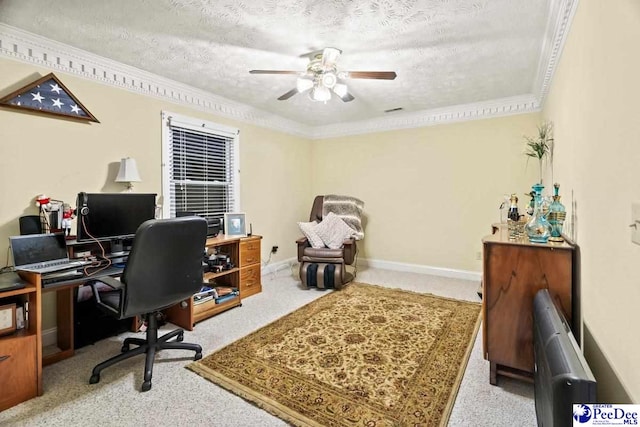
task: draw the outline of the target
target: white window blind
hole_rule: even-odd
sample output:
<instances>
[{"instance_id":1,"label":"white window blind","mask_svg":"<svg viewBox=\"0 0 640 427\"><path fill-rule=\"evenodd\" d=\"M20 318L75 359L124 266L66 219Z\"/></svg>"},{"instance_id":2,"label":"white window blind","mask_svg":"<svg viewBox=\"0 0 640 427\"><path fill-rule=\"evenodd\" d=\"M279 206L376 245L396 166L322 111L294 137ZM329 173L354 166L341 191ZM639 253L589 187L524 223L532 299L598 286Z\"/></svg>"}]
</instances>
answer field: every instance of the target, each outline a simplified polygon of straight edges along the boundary
<instances>
[{"instance_id":1,"label":"white window blind","mask_svg":"<svg viewBox=\"0 0 640 427\"><path fill-rule=\"evenodd\" d=\"M239 133L237 129L233 129L210 122L196 120L163 111L163 217L174 217L181 212L195 213L208 219L222 219L225 212L239 212L239 178L238 155Z\"/></svg>"}]
</instances>

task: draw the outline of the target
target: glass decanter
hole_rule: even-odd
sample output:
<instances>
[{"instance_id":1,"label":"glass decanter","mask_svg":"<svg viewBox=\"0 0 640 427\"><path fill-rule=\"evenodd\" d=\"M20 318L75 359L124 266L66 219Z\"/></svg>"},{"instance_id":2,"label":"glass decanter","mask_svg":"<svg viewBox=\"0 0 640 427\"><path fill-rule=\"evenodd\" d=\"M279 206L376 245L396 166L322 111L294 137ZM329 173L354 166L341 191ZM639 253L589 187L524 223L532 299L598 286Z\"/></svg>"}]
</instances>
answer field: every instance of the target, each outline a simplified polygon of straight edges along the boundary
<instances>
[{"instance_id":1,"label":"glass decanter","mask_svg":"<svg viewBox=\"0 0 640 427\"><path fill-rule=\"evenodd\" d=\"M548 241L559 242L563 242L564 240L562 236L563 226L566 216L566 210L564 206L560 201L559 188L559 184L555 182L553 200L549 207L549 212L547 216L549 222L551 226L551 235Z\"/></svg>"},{"instance_id":2,"label":"glass decanter","mask_svg":"<svg viewBox=\"0 0 640 427\"><path fill-rule=\"evenodd\" d=\"M536 184L532 186L534 193L534 211L529 221L524 228L530 241L534 243L547 243L551 234L551 227L543 212L542 199L542 191L545 187L541 184Z\"/></svg>"}]
</instances>

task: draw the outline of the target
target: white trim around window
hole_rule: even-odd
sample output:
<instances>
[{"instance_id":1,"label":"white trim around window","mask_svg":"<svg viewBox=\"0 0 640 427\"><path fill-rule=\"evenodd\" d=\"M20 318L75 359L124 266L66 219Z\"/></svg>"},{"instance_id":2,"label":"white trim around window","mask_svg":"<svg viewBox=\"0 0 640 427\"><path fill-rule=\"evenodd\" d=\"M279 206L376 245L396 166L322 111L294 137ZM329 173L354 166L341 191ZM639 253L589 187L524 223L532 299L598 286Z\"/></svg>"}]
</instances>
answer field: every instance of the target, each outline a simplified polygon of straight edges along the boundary
<instances>
[{"instance_id":1,"label":"white trim around window","mask_svg":"<svg viewBox=\"0 0 640 427\"><path fill-rule=\"evenodd\" d=\"M162 116L162 170L163 218L171 218L182 212L192 212L209 219L222 219L225 212L240 212L239 130L212 122L163 111Z\"/></svg>"}]
</instances>

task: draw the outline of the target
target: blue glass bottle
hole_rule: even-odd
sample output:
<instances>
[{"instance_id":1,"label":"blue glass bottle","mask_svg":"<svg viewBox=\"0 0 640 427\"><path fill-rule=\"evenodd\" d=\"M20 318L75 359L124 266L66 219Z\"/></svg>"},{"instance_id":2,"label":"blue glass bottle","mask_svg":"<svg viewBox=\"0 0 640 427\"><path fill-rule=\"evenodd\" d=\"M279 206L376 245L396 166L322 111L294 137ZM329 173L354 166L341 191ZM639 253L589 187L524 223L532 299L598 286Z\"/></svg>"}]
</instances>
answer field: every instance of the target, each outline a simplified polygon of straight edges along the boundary
<instances>
[{"instance_id":1,"label":"blue glass bottle","mask_svg":"<svg viewBox=\"0 0 640 427\"><path fill-rule=\"evenodd\" d=\"M563 226L566 216L566 210L564 206L560 201L559 190L559 184L555 182L553 200L549 207L548 220L551 226L551 235L548 241L559 242L563 242L564 240L562 236Z\"/></svg>"},{"instance_id":2,"label":"blue glass bottle","mask_svg":"<svg viewBox=\"0 0 640 427\"><path fill-rule=\"evenodd\" d=\"M525 227L525 231L531 243L547 243L551 234L551 227L543 212L542 205L542 191L545 187L541 184L536 184L532 186L534 193L534 209L533 214Z\"/></svg>"}]
</instances>

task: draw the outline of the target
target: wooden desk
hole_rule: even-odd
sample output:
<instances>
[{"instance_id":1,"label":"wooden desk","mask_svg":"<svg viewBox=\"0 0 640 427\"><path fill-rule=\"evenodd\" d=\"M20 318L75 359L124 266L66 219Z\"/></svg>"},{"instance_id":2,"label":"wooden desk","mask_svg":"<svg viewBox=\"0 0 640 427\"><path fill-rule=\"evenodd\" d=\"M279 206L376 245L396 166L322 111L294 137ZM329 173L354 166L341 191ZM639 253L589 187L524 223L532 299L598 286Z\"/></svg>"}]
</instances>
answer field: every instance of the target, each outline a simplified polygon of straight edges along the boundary
<instances>
[{"instance_id":1,"label":"wooden desk","mask_svg":"<svg viewBox=\"0 0 640 427\"><path fill-rule=\"evenodd\" d=\"M529 242L527 238L517 241L509 241L505 228L500 228L494 234L483 238L483 338L484 358L490 361L490 383L496 385L498 374L523 379L531 379L534 371L533 342L533 299L538 290L547 289L556 304L563 312L568 322L572 324L574 312L574 258L575 246L566 242L562 243L536 244Z\"/></svg>"},{"instance_id":2,"label":"wooden desk","mask_svg":"<svg viewBox=\"0 0 640 427\"><path fill-rule=\"evenodd\" d=\"M70 357L74 355L74 310L76 296L75 289L91 280L106 276L119 276L124 269L111 267L90 276L77 278L43 286L41 274L21 272L20 276L27 281L27 286L22 289L0 292L0 305L16 298L29 303L29 321L26 328L0 338L0 411L42 394L42 367ZM210 253L222 251L230 256L234 268L218 273L205 273L204 280L211 284L238 287L240 296L218 305L213 301L197 305L193 305L193 297L181 302L165 311L169 321L191 331L195 323L231 308L241 305L241 298L261 292L260 247L261 236L241 237L220 236L207 239L206 250ZM44 354L42 344L42 294L46 292L55 292L57 304L57 352ZM71 254L75 250L84 250L89 243L72 242L68 247ZM137 331L140 319L134 319L132 329Z\"/></svg>"}]
</instances>

